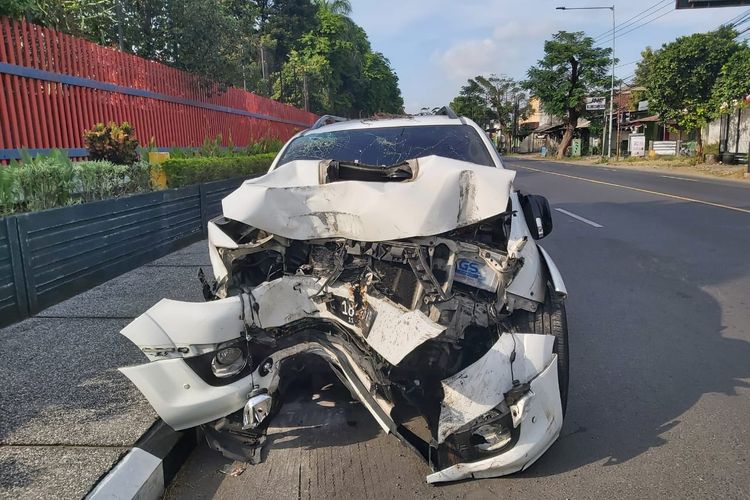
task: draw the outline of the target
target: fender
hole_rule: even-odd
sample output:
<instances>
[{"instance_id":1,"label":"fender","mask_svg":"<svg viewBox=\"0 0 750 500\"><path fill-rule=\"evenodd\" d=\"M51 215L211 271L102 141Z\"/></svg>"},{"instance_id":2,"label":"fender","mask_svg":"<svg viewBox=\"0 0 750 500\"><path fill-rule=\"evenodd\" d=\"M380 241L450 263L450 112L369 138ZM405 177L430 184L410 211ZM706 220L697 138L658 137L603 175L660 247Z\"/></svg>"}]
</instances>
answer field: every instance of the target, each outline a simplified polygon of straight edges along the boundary
<instances>
[{"instance_id":1,"label":"fender","mask_svg":"<svg viewBox=\"0 0 750 500\"><path fill-rule=\"evenodd\" d=\"M565 300L568 293L561 274L558 268L552 258L542 246L537 244L537 247L548 272L548 275L553 286L553 290L556 296L553 298L559 301Z\"/></svg>"}]
</instances>

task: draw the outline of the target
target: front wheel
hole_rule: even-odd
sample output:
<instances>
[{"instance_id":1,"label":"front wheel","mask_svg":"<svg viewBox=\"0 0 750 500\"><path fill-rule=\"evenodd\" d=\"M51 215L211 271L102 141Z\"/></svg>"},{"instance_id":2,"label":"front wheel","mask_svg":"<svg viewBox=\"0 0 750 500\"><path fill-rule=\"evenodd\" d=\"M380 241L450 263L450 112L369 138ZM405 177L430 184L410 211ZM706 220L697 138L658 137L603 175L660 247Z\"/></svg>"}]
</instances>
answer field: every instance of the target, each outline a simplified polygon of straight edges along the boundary
<instances>
[{"instance_id":1,"label":"front wheel","mask_svg":"<svg viewBox=\"0 0 750 500\"><path fill-rule=\"evenodd\" d=\"M538 306L536 312L521 310L516 311L511 317L511 331L515 333L535 333L555 336L553 351L557 356L558 380L563 417L566 411L569 381L569 352L567 319L564 302L557 302L552 300L553 291L548 287L545 303Z\"/></svg>"}]
</instances>

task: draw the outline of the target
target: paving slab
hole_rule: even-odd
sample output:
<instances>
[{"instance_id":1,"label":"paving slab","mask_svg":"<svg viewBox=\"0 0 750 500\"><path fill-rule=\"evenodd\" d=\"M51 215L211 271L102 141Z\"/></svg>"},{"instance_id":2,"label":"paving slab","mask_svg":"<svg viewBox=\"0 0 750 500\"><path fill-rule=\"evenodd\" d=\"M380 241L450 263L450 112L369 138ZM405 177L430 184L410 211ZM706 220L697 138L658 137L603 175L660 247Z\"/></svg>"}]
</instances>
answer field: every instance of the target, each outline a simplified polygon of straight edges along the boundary
<instances>
[{"instance_id":1,"label":"paving slab","mask_svg":"<svg viewBox=\"0 0 750 500\"><path fill-rule=\"evenodd\" d=\"M83 497L99 479L100 475L110 469L128 449L121 448L57 447L29 447L1 446L0 451L0 499L19 499L23 498L46 499L75 499Z\"/></svg>"},{"instance_id":2,"label":"paving slab","mask_svg":"<svg viewBox=\"0 0 750 500\"><path fill-rule=\"evenodd\" d=\"M115 369L120 366L146 362L145 356L118 332L129 320L33 318L0 330L0 377L3 381L3 389L0 393L0 445L24 445L33 444L54 445L131 446L150 426L157 417L148 403L128 380Z\"/></svg>"},{"instance_id":3,"label":"paving slab","mask_svg":"<svg viewBox=\"0 0 750 500\"><path fill-rule=\"evenodd\" d=\"M131 271L78 295L42 311L37 317L74 317L129 318L137 317L163 298L186 301L203 302L204 300L197 277L200 266L144 266Z\"/></svg>"},{"instance_id":4,"label":"paving slab","mask_svg":"<svg viewBox=\"0 0 750 500\"><path fill-rule=\"evenodd\" d=\"M0 498L80 498L88 492L155 422L157 415L135 387L117 371L117 367L147 362L145 356L119 332L129 322L164 297L180 300L203 301L197 275L199 266L207 267L208 251L204 240L143 267L131 271L44 311L40 315L0 330L0 380L4 381L0 395Z\"/></svg>"}]
</instances>

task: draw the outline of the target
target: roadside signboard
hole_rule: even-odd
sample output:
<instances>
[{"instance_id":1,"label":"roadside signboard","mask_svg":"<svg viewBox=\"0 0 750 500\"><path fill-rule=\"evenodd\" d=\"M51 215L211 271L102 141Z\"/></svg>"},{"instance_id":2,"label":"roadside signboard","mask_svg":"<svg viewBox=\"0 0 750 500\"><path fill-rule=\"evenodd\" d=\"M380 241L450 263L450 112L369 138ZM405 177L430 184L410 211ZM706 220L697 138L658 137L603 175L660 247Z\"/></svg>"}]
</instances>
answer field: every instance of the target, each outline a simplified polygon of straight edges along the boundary
<instances>
[{"instance_id":1,"label":"roadside signboard","mask_svg":"<svg viewBox=\"0 0 750 500\"><path fill-rule=\"evenodd\" d=\"M646 139L644 134L631 134L629 137L629 148L631 156L644 157L646 150Z\"/></svg>"},{"instance_id":2,"label":"roadside signboard","mask_svg":"<svg viewBox=\"0 0 750 500\"><path fill-rule=\"evenodd\" d=\"M642 100L644 101L639 101L637 110L640 111L644 111L648 110L648 100Z\"/></svg>"},{"instance_id":3,"label":"roadside signboard","mask_svg":"<svg viewBox=\"0 0 750 500\"><path fill-rule=\"evenodd\" d=\"M586 111L597 110L602 110L606 109L606 97L587 97L585 101L586 103Z\"/></svg>"},{"instance_id":4,"label":"roadside signboard","mask_svg":"<svg viewBox=\"0 0 750 500\"><path fill-rule=\"evenodd\" d=\"M732 7L737 6L750 5L750 0L676 0L675 9L711 8L724 7Z\"/></svg>"}]
</instances>

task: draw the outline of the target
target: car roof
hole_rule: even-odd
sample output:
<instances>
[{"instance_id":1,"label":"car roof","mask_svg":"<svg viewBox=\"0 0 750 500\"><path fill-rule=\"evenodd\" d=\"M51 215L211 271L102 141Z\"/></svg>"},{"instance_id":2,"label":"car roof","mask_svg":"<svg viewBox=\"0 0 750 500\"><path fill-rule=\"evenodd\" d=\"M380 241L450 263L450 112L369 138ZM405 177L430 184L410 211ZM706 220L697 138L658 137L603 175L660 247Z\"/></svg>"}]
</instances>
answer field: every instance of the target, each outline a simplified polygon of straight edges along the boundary
<instances>
[{"instance_id":1,"label":"car roof","mask_svg":"<svg viewBox=\"0 0 750 500\"><path fill-rule=\"evenodd\" d=\"M465 124L464 120L460 118L453 118L443 115L422 115L418 116L409 116L381 118L377 117L351 120L337 122L317 128L304 131L301 135L308 135L346 130L377 128L403 127L433 125L458 125Z\"/></svg>"}]
</instances>

